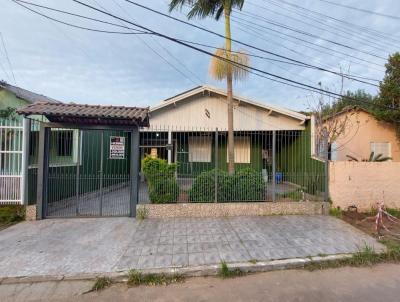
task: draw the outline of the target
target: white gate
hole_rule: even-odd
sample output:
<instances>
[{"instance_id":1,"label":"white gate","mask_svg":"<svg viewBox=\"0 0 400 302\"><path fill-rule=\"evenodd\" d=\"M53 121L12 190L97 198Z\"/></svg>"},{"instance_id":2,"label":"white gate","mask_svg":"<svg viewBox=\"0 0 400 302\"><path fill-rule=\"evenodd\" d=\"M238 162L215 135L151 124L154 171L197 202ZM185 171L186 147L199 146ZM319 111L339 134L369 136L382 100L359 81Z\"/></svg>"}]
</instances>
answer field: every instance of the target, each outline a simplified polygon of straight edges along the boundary
<instances>
[{"instance_id":1,"label":"white gate","mask_svg":"<svg viewBox=\"0 0 400 302\"><path fill-rule=\"evenodd\" d=\"M22 185L23 143L23 125L22 121L18 120L0 119L0 204L9 204L22 203L22 198L21 189Z\"/></svg>"}]
</instances>

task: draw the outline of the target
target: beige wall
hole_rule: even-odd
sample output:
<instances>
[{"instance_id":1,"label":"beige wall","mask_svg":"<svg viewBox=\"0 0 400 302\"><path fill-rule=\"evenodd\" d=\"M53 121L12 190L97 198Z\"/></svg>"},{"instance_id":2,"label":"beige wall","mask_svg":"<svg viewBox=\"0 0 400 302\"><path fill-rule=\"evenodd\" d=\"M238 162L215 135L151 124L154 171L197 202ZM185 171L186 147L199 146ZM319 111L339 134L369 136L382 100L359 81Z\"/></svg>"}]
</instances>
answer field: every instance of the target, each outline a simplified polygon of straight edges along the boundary
<instances>
[{"instance_id":1,"label":"beige wall","mask_svg":"<svg viewBox=\"0 0 400 302\"><path fill-rule=\"evenodd\" d=\"M189 129L198 128L214 129L217 127L222 131L227 129L227 105L226 97L211 95L197 95L163 108L150 112L150 124L155 127L158 126L162 127L166 126L177 127L181 129L184 127ZM265 109L243 102L235 101L234 112L234 130L304 130L304 126L299 120L274 112L270 114L269 110ZM206 114L206 109L209 113L209 118Z\"/></svg>"},{"instance_id":2,"label":"beige wall","mask_svg":"<svg viewBox=\"0 0 400 302\"><path fill-rule=\"evenodd\" d=\"M343 209L347 209L347 207L354 204L361 210L365 211L368 210L378 202L384 200L386 206L393 208L400 208L400 162L354 162L345 161L341 162L330 162L329 171L329 191L334 207L339 206Z\"/></svg>"},{"instance_id":3,"label":"beige wall","mask_svg":"<svg viewBox=\"0 0 400 302\"><path fill-rule=\"evenodd\" d=\"M346 129L335 141L333 148L337 150L335 160L340 161L348 160L347 155L351 155L359 159L365 158L369 158L371 152L370 147L370 142L390 142L391 146L391 156L394 161L400 161L400 143L396 136L395 129L390 124L376 120L373 116L363 111L360 110L356 112L347 113L348 120L346 124ZM344 119L344 114L338 117Z\"/></svg>"}]
</instances>

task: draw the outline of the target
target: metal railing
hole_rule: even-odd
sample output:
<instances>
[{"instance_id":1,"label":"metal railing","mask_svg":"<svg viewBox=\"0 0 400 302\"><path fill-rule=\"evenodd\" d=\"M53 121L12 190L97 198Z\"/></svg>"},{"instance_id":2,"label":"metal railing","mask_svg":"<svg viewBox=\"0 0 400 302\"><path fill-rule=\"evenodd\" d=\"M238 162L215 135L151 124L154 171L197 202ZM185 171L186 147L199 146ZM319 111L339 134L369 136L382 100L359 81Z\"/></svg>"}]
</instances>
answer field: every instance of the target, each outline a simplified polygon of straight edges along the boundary
<instances>
[{"instance_id":1,"label":"metal railing","mask_svg":"<svg viewBox=\"0 0 400 302\"><path fill-rule=\"evenodd\" d=\"M0 119L0 204L9 203L21 203L22 201L21 189L22 173L23 136L23 125L21 120L15 119Z\"/></svg>"},{"instance_id":2,"label":"metal railing","mask_svg":"<svg viewBox=\"0 0 400 302\"><path fill-rule=\"evenodd\" d=\"M323 162L312 157L311 150L311 133L307 126L304 130L256 131L234 131L234 171L228 172L228 138L227 131L222 129L159 127L154 126L141 129L140 136L141 172L139 195L139 203L207 202L290 201L313 200L321 200L325 199L326 175L325 166Z\"/></svg>"}]
</instances>

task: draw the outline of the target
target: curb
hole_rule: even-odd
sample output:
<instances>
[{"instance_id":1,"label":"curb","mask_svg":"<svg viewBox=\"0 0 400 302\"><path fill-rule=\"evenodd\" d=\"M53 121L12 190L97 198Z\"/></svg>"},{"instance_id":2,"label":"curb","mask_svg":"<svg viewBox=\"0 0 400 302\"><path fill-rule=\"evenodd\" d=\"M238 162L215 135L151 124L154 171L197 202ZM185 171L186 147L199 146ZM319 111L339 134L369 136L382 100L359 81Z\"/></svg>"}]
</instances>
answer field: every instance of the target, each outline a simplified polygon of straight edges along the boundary
<instances>
[{"instance_id":1,"label":"curb","mask_svg":"<svg viewBox=\"0 0 400 302\"><path fill-rule=\"evenodd\" d=\"M228 263L230 270L239 269L246 273L264 272L289 269L304 268L305 265L311 263L317 263L329 261L339 260L352 257L352 254L336 254L338 255L318 256L303 258L295 258L279 260L261 261L255 263L245 262ZM8 277L0 278L0 285L7 284L34 283L61 281L89 281L94 280L99 277L105 277L109 278L114 282L126 282L127 280L128 270L124 271L118 272L110 272L87 274L65 275L53 275L31 276ZM156 274L179 275L186 277L196 277L215 276L218 274L219 264L215 264L213 265L209 265L186 267L177 267L150 269L140 269L136 270L144 274Z\"/></svg>"}]
</instances>

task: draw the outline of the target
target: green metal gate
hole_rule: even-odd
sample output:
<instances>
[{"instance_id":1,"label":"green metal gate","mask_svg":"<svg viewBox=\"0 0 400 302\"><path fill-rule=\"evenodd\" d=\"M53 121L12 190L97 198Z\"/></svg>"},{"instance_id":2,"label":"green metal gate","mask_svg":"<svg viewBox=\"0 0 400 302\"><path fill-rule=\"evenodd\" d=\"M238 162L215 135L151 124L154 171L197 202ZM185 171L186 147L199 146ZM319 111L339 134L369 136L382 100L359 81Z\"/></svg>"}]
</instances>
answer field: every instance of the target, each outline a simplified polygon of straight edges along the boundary
<instances>
[{"instance_id":1,"label":"green metal gate","mask_svg":"<svg viewBox=\"0 0 400 302\"><path fill-rule=\"evenodd\" d=\"M59 217L89 217L112 216L128 216L132 214L131 201L130 144L130 137L131 133L123 130L91 130L56 128L52 128L49 137L49 156L47 192L44 204L44 212L46 218Z\"/></svg>"}]
</instances>

